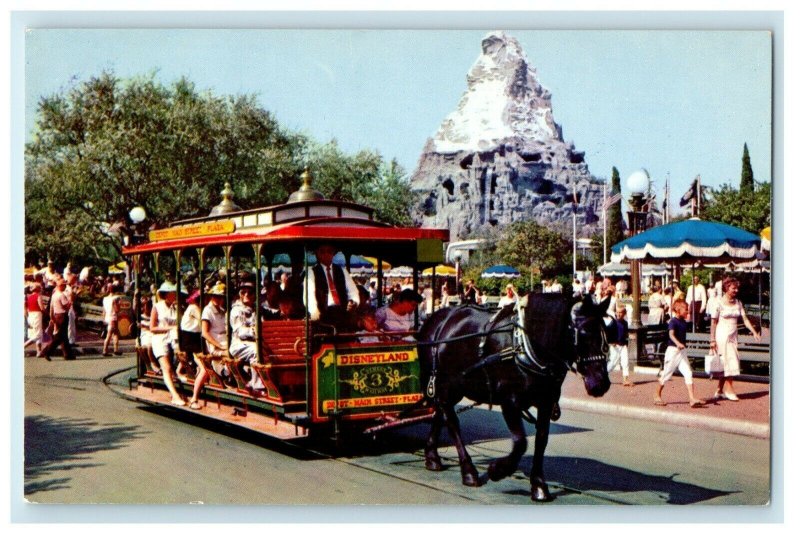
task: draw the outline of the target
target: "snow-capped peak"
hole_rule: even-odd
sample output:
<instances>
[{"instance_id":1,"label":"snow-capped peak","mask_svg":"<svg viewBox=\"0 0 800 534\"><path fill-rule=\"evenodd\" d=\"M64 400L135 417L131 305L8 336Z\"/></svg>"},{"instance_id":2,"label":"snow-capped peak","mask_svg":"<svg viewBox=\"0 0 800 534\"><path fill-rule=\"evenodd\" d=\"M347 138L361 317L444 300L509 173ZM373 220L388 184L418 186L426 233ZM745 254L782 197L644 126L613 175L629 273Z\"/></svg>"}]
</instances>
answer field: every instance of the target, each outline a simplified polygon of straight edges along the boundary
<instances>
[{"instance_id":1,"label":"snow-capped peak","mask_svg":"<svg viewBox=\"0 0 800 534\"><path fill-rule=\"evenodd\" d=\"M538 142L545 143L560 139L560 133L553 119L549 92L538 83L535 69L530 66L526 56L517 40L497 30L486 35L481 42L482 52L467 75L468 88L461 98L456 110L445 119L433 139L435 151L442 153L462 151L483 151L492 150L512 138L524 145Z\"/></svg>"}]
</instances>

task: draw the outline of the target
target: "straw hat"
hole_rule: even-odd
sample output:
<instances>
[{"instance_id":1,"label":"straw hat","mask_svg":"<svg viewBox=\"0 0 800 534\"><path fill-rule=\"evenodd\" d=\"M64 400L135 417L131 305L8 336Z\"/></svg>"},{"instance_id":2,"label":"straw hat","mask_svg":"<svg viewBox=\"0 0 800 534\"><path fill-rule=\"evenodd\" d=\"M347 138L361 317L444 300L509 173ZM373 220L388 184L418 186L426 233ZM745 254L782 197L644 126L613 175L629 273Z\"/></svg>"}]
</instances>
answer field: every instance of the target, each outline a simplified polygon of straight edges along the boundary
<instances>
[{"instance_id":1,"label":"straw hat","mask_svg":"<svg viewBox=\"0 0 800 534\"><path fill-rule=\"evenodd\" d=\"M212 296L225 296L226 292L226 288L224 283L218 282L206 292L207 295Z\"/></svg>"}]
</instances>

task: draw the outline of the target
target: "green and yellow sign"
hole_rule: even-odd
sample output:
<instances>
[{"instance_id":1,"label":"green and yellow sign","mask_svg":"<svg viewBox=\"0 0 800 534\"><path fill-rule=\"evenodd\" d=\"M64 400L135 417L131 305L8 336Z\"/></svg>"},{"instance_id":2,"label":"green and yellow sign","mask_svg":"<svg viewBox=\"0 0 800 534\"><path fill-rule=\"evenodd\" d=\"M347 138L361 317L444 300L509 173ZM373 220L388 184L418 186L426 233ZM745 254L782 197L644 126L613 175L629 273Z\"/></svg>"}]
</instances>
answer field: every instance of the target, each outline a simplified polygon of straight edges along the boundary
<instances>
[{"instance_id":1,"label":"green and yellow sign","mask_svg":"<svg viewBox=\"0 0 800 534\"><path fill-rule=\"evenodd\" d=\"M325 346L314 360L314 382L317 394L314 409L314 418L319 421L327 419L336 412L344 416L365 417L400 410L419 401L422 397L420 381L420 367L416 346L406 345L367 347L356 345L341 347Z\"/></svg>"}]
</instances>

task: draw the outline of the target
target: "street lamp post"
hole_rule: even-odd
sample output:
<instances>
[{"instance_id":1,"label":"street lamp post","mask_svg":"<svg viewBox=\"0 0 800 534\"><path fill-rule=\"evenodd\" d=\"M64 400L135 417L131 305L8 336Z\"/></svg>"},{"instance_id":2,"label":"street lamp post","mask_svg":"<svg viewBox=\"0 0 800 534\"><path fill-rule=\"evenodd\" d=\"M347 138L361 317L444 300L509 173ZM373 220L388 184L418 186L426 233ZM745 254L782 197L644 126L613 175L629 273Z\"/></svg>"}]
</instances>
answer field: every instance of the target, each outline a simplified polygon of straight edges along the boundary
<instances>
[{"instance_id":1,"label":"street lamp post","mask_svg":"<svg viewBox=\"0 0 800 534\"><path fill-rule=\"evenodd\" d=\"M639 332L642 328L641 317L641 264L639 259L631 259L631 268L632 315L630 324L629 355L629 361L635 365L638 361L643 339ZM630 202L631 210L628 214L629 230L630 236L636 235L645 229L646 213L642 211L644 204L644 195L649 186L649 176L646 170L640 169L631 174L628 178L626 184L631 196Z\"/></svg>"}]
</instances>

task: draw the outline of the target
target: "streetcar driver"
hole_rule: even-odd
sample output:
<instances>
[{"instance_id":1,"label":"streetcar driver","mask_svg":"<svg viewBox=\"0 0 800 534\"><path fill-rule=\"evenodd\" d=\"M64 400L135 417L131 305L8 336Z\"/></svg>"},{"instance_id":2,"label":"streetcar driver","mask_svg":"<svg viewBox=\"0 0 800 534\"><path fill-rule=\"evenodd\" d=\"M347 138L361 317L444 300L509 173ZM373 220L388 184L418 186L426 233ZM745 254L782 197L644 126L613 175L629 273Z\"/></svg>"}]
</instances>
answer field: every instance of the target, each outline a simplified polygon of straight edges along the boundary
<instances>
[{"instance_id":1,"label":"streetcar driver","mask_svg":"<svg viewBox=\"0 0 800 534\"><path fill-rule=\"evenodd\" d=\"M308 311L310 319L332 325L341 330L353 330L355 325L354 313L361 301L358 289L350 274L346 268L333 264L333 259L337 252L336 247L330 244L321 244L314 250L318 262L307 272L307 291L304 291L304 302Z\"/></svg>"}]
</instances>

